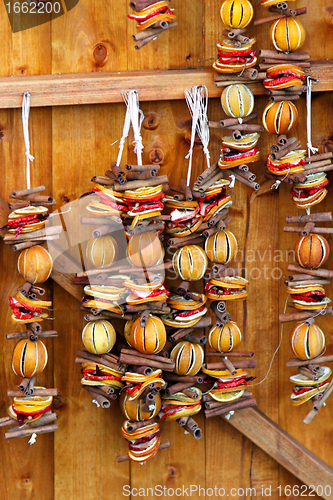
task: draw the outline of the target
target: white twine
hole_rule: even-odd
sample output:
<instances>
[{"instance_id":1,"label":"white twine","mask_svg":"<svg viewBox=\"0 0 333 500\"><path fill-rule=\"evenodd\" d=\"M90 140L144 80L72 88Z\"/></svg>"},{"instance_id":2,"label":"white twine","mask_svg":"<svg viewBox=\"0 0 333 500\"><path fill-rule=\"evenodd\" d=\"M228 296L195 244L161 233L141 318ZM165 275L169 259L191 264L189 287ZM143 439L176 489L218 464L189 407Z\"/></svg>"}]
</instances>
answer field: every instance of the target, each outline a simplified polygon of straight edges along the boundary
<instances>
[{"instance_id":1,"label":"white twine","mask_svg":"<svg viewBox=\"0 0 333 500\"><path fill-rule=\"evenodd\" d=\"M37 434L35 433L33 433L30 438L28 442L29 445L31 445L35 444L37 436Z\"/></svg>"},{"instance_id":2,"label":"white twine","mask_svg":"<svg viewBox=\"0 0 333 500\"><path fill-rule=\"evenodd\" d=\"M34 157L30 153L29 129L29 124L30 102L30 92L25 92L23 96L22 109L22 118L23 132L26 151L26 175L27 189L31 189L30 166L30 161L34 161Z\"/></svg>"},{"instance_id":3,"label":"white twine","mask_svg":"<svg viewBox=\"0 0 333 500\"><path fill-rule=\"evenodd\" d=\"M286 174L283 178L282 180L277 179L275 182L275 183L272 184L270 189L272 190L274 189L278 189L281 183L285 179L288 177L290 170L290 168L289 168L287 173Z\"/></svg>"},{"instance_id":4,"label":"white twine","mask_svg":"<svg viewBox=\"0 0 333 500\"><path fill-rule=\"evenodd\" d=\"M100 405L97 400L93 399L92 402L92 403L96 404L97 408L101 407L100 406Z\"/></svg>"},{"instance_id":5,"label":"white twine","mask_svg":"<svg viewBox=\"0 0 333 500\"><path fill-rule=\"evenodd\" d=\"M235 175L232 174L228 177L231 179L230 182L229 187L230 189L234 188L235 184Z\"/></svg>"},{"instance_id":6,"label":"white twine","mask_svg":"<svg viewBox=\"0 0 333 500\"><path fill-rule=\"evenodd\" d=\"M210 167L210 154L208 149L209 139L209 128L207 112L208 104L208 91L205 85L200 86L195 86L188 90L185 90L185 97L192 119L192 124L190 148L188 153L185 158L189 159L189 163L187 177L187 185L190 186L193 150L196 132L198 134L203 146L203 151L206 157L207 164L207 168Z\"/></svg>"},{"instance_id":7,"label":"white twine","mask_svg":"<svg viewBox=\"0 0 333 500\"><path fill-rule=\"evenodd\" d=\"M307 140L308 156L317 152L318 152L318 148L313 147L312 145L311 138L311 106L312 78L308 76L307 79L306 101L307 115Z\"/></svg>"},{"instance_id":8,"label":"white twine","mask_svg":"<svg viewBox=\"0 0 333 500\"><path fill-rule=\"evenodd\" d=\"M231 410L226 416L225 414L225 419L229 420L232 415L234 415L235 411L233 410Z\"/></svg>"},{"instance_id":9,"label":"white twine","mask_svg":"<svg viewBox=\"0 0 333 500\"><path fill-rule=\"evenodd\" d=\"M306 214L309 215L310 215L311 211L311 207L306 207Z\"/></svg>"},{"instance_id":10,"label":"white twine","mask_svg":"<svg viewBox=\"0 0 333 500\"><path fill-rule=\"evenodd\" d=\"M123 133L122 137L119 142L119 151L117 161L117 165L120 166L123 151L126 138L128 137L130 126L132 124L134 135L134 139L133 143L134 147L134 151L137 156L137 164L142 166L142 149L143 151L142 139L140 131L144 116L142 112L139 108L139 99L137 90L133 90L122 94L124 100L127 107L124 123L123 129Z\"/></svg>"}]
</instances>

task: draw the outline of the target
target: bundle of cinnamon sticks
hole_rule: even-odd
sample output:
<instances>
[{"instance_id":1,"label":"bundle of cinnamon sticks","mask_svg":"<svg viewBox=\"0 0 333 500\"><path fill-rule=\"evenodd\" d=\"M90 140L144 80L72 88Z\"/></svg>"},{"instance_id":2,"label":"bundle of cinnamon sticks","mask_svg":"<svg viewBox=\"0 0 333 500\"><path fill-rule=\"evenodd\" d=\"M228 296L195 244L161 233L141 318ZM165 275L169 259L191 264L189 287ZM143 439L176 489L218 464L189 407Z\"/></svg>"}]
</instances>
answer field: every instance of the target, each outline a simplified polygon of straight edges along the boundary
<instances>
[{"instance_id":1,"label":"bundle of cinnamon sticks","mask_svg":"<svg viewBox=\"0 0 333 500\"><path fill-rule=\"evenodd\" d=\"M134 49L139 50L150 42L156 40L159 35L164 32L177 26L176 17L172 10L167 6L162 6L155 0L131 0L129 4L134 13L128 16L129 18L137 21L137 25L138 33L133 35L133 40L137 42Z\"/></svg>"}]
</instances>

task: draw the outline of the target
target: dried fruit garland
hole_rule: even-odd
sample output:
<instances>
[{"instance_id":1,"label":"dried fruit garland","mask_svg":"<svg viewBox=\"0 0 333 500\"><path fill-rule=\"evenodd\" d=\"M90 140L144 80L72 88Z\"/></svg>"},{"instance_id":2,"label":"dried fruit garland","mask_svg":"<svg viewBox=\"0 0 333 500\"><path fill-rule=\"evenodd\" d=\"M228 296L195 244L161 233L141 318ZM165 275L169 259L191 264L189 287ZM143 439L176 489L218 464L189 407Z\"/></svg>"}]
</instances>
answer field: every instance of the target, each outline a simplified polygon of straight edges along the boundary
<instances>
[{"instance_id":1,"label":"dried fruit garland","mask_svg":"<svg viewBox=\"0 0 333 500\"><path fill-rule=\"evenodd\" d=\"M34 158L29 154L28 121L30 102L30 95L25 93L23 101L23 126L27 152L27 189L12 191L9 196L12 200L9 204L10 213L6 225L0 229L9 231L3 238L5 243L11 245L14 251L22 250L18 259L18 270L25 281L9 299L10 306L12 310L11 322L15 325L25 325L26 332L7 333L6 339L20 339L13 350L12 363L12 369L17 377L23 377L16 390L8 390L6 394L14 399L8 410L8 416L0 419L0 426L11 426L4 435L6 439L25 437L30 437L29 443L33 444L38 434L57 431L57 414L51 411L53 397L58 395L57 389L49 389L35 385L38 377L46 367L48 356L46 347L40 338L52 338L58 336L56 331L52 330L42 331L41 321L51 319L47 311L52 311L52 302L44 299L45 289L37 286L47 280L52 272L53 262L51 254L43 245L45 241L57 239L62 230L62 226L51 226L47 224L49 216L47 207L57 204L52 197L41 194L46 190L44 186L30 188L30 171L29 162Z\"/></svg>"},{"instance_id":2,"label":"dried fruit garland","mask_svg":"<svg viewBox=\"0 0 333 500\"><path fill-rule=\"evenodd\" d=\"M287 223L306 222L304 227L284 227L285 231L298 232L302 233L295 245L295 257L298 265L290 264L287 269L300 274L290 275L286 283L291 302L286 305L304 312L284 313L280 315L280 322L298 321L291 333L290 340L291 348L298 359L290 360L286 366L298 366L298 373L290 377L290 381L295 385L291 397L294 407L311 400L313 408L303 421L309 424L333 389L333 381L328 381L332 373L330 368L320 365L333 360L333 356L320 356L325 351L325 335L315 323L316 316L332 314L332 308L328 306L330 299L326 296L324 285L331 283L325 279L333 276L333 271L319 269L326 261L330 252L329 244L323 235L333 233L332 229L315 227L316 222L332 220L332 213L322 213L310 214L310 208L318 204L326 197L328 180L325 172L333 169L332 161L333 153L315 154L318 150L311 145L311 91L312 79L306 75L304 70L310 67L310 55L306 53L292 53L303 45L305 37L304 28L295 16L307 13L305 8L292 11L284 1L269 9L277 13L276 19L270 30L271 41L276 51L262 50L258 55L264 59L258 67L267 70L267 77L263 82L272 102L267 105L263 113L263 124L267 132L278 135L277 143L272 146L272 152L267 158L267 169L279 178L273 187L278 187L282 180L292 185L291 191L292 199L296 206L306 210L306 215L287 217ZM291 101L297 101L305 90L307 94L307 140L308 156L296 137L287 138L286 134L294 128L298 119L297 106ZM255 22L260 24L269 20L268 18ZM272 5L272 1L263 3L263 5Z\"/></svg>"},{"instance_id":3,"label":"dried fruit garland","mask_svg":"<svg viewBox=\"0 0 333 500\"><path fill-rule=\"evenodd\" d=\"M219 73L214 76L216 87L224 88L221 97L221 104L224 112L229 117L218 122L209 122L210 127L227 129L231 135L222 136L222 143L221 156L217 165L226 175L231 175L238 181L256 190L261 186L255 181L256 177L254 173L250 172L248 164L258 161L260 156L257 144L260 137L259 133L265 131L261 125L247 123L257 118L257 113L253 112L254 106L254 96L245 83L253 83L266 77L266 73L260 73L254 67L257 63L256 53L253 49L256 39L246 37L246 28L253 18L253 7L249 0L225 0L221 6L220 13L222 21L226 27L221 42L217 45L218 53L217 59L212 66Z\"/></svg>"}]
</instances>

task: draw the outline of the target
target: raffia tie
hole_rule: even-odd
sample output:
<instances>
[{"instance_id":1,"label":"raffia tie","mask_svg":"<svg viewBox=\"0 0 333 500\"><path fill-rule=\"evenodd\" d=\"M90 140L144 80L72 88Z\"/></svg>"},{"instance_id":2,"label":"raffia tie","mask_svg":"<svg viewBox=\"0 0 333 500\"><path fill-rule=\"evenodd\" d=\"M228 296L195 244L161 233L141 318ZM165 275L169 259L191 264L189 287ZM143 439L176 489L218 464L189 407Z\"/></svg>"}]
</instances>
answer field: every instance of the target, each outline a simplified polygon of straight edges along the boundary
<instances>
[{"instance_id":1,"label":"raffia tie","mask_svg":"<svg viewBox=\"0 0 333 500\"><path fill-rule=\"evenodd\" d=\"M23 96L22 107L22 119L23 131L26 153L25 151L26 159L26 175L27 189L31 189L31 182L30 163L35 159L30 153L29 127L30 100L30 92L25 92Z\"/></svg>"}]
</instances>

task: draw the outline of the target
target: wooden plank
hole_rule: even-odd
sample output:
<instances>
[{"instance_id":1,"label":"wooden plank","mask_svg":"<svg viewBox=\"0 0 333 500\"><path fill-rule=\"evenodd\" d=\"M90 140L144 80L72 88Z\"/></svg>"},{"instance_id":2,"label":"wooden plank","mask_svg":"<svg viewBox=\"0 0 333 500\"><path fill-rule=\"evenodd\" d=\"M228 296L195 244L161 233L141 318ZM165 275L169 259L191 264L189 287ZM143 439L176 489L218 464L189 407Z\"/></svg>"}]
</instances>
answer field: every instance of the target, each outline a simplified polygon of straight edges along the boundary
<instances>
[{"instance_id":1,"label":"wooden plank","mask_svg":"<svg viewBox=\"0 0 333 500\"><path fill-rule=\"evenodd\" d=\"M333 470L324 462L307 449L259 410L256 408L250 408L235 412L228 421L232 426L244 434L249 438L258 446L294 475L300 479L305 485L314 485L315 489L318 485L332 485L333 481ZM328 500L332 500L333 496L333 491L329 494L323 493L322 497ZM225 416L220 418L225 420Z\"/></svg>"},{"instance_id":2,"label":"wooden plank","mask_svg":"<svg viewBox=\"0 0 333 500\"><path fill-rule=\"evenodd\" d=\"M197 85L206 85L211 98L221 96L221 88L214 87L214 70L210 68L197 68L193 69L128 71L45 75L16 78L0 77L0 102L2 108L15 108L21 106L23 93L28 90L31 94L31 107L107 103L122 102L122 91L136 89L140 91L140 101L155 101L184 99L184 89ZM319 78L319 83L313 83L313 91L328 91L333 89L333 81L331 77L333 66L333 60L314 62L307 74L315 78ZM266 91L260 82L248 85L255 95L265 95Z\"/></svg>"}]
</instances>

